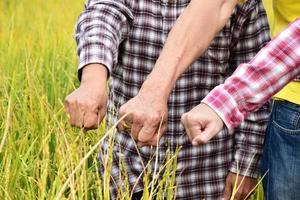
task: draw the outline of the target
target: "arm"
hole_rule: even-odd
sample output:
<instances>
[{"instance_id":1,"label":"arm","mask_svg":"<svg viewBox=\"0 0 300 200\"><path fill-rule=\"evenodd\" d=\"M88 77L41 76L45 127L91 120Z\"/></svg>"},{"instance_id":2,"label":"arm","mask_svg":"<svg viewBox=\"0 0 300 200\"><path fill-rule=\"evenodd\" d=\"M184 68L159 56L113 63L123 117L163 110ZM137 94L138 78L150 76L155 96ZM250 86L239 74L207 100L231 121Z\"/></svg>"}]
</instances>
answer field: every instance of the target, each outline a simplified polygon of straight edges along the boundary
<instances>
[{"instance_id":1,"label":"arm","mask_svg":"<svg viewBox=\"0 0 300 200\"><path fill-rule=\"evenodd\" d=\"M106 84L108 73L115 64L118 56L118 49L119 45L128 34L130 21L132 19L132 15L130 11L122 0L109 0L105 1L95 0L86 1L85 10L80 16L76 25L76 34L75 36L78 47L79 64L78 71L78 76L81 81L80 87L66 97L65 104L66 111L69 115L71 125L86 129L97 128L99 123L103 118L106 112L106 101L107 97L106 92Z\"/></svg>"},{"instance_id":2,"label":"arm","mask_svg":"<svg viewBox=\"0 0 300 200\"><path fill-rule=\"evenodd\" d=\"M158 139L164 131L166 126L167 110L167 102L169 95L173 88L178 77L205 51L214 37L223 27L229 18L238 0L217 0L213 1L201 0L192 0L185 10L177 20L174 26L170 32L161 54L156 63L153 70L143 84L138 95L120 108L119 114L122 116L127 113L132 113L126 121L134 121L135 118L139 119L137 123L133 122L131 132L134 138L146 144L156 144ZM162 125L161 134L157 138L156 130L162 120ZM121 124L119 127L121 130L126 128ZM150 108L147 110L144 108Z\"/></svg>"},{"instance_id":3,"label":"arm","mask_svg":"<svg viewBox=\"0 0 300 200\"><path fill-rule=\"evenodd\" d=\"M160 92L164 98L168 98L169 95L176 81L183 72L197 59L204 53L215 36L225 25L231 15L233 10L237 4L237 0L217 0L213 1L201 0L192 0L184 11L177 20L174 26L170 32L167 39L161 54L156 63L152 71L143 85L142 89L148 90L150 88Z\"/></svg>"},{"instance_id":4,"label":"arm","mask_svg":"<svg viewBox=\"0 0 300 200\"><path fill-rule=\"evenodd\" d=\"M237 179L240 180L244 176L246 176L241 187L236 195L236 199L244 199L255 185L258 172L258 163L262 148L263 139L268 117L268 109L262 108L258 112L254 113L240 126L234 130L234 145L232 162L229 168L230 172L227 177L223 195L224 199L230 199L233 186L234 186L237 174L239 175ZM243 14L237 16L247 16L236 20L240 23L234 24L234 33L231 52L230 66L234 69L242 62L248 62L266 43L269 39L267 20L264 10L260 1L249 1L249 7L241 10ZM182 116L182 121L193 144L196 145L208 142L208 140L198 140L200 136L210 131L218 131L215 127L206 123L208 116L217 114L212 109L201 104ZM222 124L222 121L219 119L214 122Z\"/></svg>"},{"instance_id":5,"label":"arm","mask_svg":"<svg viewBox=\"0 0 300 200\"><path fill-rule=\"evenodd\" d=\"M224 84L218 86L205 97L202 102L214 109L216 113L220 116L228 128L232 128L238 126L250 112L254 111L266 102L273 95L286 85L290 81L300 74L300 18L293 23L284 31L275 38L252 59L249 63L240 65L238 69L234 73Z\"/></svg>"},{"instance_id":6,"label":"arm","mask_svg":"<svg viewBox=\"0 0 300 200\"><path fill-rule=\"evenodd\" d=\"M259 173L259 162L262 151L265 132L269 115L269 111L268 107L263 107L256 112L253 113L239 126L233 130L235 134L232 136L234 139L232 148L232 161L229 167L229 173L226 179L225 188L223 192L223 198L229 200L231 197L233 188L236 183L236 179L240 180L245 176L241 186L238 186L238 190L235 195L235 199L242 200L249 194L256 184L256 179ZM232 45L230 55L230 66L234 71L239 64L250 61L257 53L270 40L267 17L261 1L256 1L250 0L245 5L240 7L237 14L238 18L234 19L238 22L234 24L233 32ZM240 185L241 181L237 184Z\"/></svg>"},{"instance_id":7,"label":"arm","mask_svg":"<svg viewBox=\"0 0 300 200\"><path fill-rule=\"evenodd\" d=\"M194 145L206 143L220 131L223 127L223 121L229 130L240 124L249 113L255 110L265 103L269 98L285 86L291 80L300 74L300 18L293 23L289 27L270 42L248 63L241 64L229 78L225 82L214 89L203 99L201 104L197 106L187 113L182 116L182 122L186 127L190 126L194 127L190 136Z\"/></svg>"}]
</instances>

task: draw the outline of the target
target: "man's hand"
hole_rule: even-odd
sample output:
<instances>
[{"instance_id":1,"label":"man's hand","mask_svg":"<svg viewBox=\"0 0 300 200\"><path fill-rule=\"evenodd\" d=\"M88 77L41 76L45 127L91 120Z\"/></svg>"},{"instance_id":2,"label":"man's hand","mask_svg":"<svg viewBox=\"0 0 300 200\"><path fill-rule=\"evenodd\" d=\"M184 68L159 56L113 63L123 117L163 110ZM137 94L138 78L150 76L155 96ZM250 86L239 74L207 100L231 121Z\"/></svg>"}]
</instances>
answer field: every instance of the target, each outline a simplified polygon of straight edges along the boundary
<instances>
[{"instance_id":1,"label":"man's hand","mask_svg":"<svg viewBox=\"0 0 300 200\"><path fill-rule=\"evenodd\" d=\"M227 176L224 190L222 196L222 200L230 200L232 195L234 195L234 200L243 200L247 197L249 198L253 188L257 185L257 180L253 178L240 176L237 176L237 174L230 172ZM235 194L233 194L234 186L237 179L237 184L235 189L238 189ZM242 180L242 185L241 183Z\"/></svg>"},{"instance_id":2,"label":"man's hand","mask_svg":"<svg viewBox=\"0 0 300 200\"><path fill-rule=\"evenodd\" d=\"M64 106L66 111L69 116L69 121L71 125L80 128L84 128L84 130L96 129L105 116L106 110L107 95L106 94L106 86L107 72L105 67L101 65L97 64L87 65L83 70L82 81L80 87L67 96L65 100Z\"/></svg>"},{"instance_id":3,"label":"man's hand","mask_svg":"<svg viewBox=\"0 0 300 200\"><path fill-rule=\"evenodd\" d=\"M221 118L219 117L215 111L205 104L201 103L190 111L182 115L181 121L184 126L188 136L193 145L196 145L205 144L220 131L222 130L223 126L223 122Z\"/></svg>"},{"instance_id":4,"label":"man's hand","mask_svg":"<svg viewBox=\"0 0 300 200\"><path fill-rule=\"evenodd\" d=\"M137 145L140 147L148 145L156 146L160 138L167 128L167 101L163 100L161 96L157 95L150 89L145 90L141 89L138 95L133 98L126 103L120 108L119 113L119 118L127 114L123 121L118 125L119 130L121 131L125 130L132 135L133 139L137 141Z\"/></svg>"}]
</instances>

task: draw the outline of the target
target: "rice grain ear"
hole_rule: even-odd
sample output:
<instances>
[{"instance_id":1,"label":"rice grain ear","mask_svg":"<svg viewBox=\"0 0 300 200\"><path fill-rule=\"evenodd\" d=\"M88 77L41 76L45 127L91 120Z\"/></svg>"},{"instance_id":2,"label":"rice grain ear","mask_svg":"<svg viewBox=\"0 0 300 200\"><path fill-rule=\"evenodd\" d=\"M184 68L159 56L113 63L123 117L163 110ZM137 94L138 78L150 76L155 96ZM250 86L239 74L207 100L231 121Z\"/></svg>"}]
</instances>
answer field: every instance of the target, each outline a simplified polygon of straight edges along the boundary
<instances>
[{"instance_id":1,"label":"rice grain ear","mask_svg":"<svg viewBox=\"0 0 300 200\"><path fill-rule=\"evenodd\" d=\"M92 154L95 150L97 150L100 145L104 140L106 138L112 134L113 134L115 129L116 129L117 124L121 122L127 115L125 115L117 121L103 136L95 145L90 148L90 149L86 154L80 161L76 167L74 169L69 175L65 182L58 193L58 194L55 199L58 200L60 200L62 197L64 192L71 180L74 176L77 171L83 166L86 161ZM109 193L108 194L109 196Z\"/></svg>"}]
</instances>

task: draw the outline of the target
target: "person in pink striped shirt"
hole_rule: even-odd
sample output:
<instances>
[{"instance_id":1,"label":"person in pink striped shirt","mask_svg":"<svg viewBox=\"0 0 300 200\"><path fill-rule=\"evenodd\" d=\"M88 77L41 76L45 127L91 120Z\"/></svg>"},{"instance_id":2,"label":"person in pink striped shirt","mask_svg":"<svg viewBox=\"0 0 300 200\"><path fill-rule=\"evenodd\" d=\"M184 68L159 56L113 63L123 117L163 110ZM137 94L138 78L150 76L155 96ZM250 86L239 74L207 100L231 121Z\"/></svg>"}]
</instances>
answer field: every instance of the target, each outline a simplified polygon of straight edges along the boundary
<instances>
[{"instance_id":1,"label":"person in pink striped shirt","mask_svg":"<svg viewBox=\"0 0 300 200\"><path fill-rule=\"evenodd\" d=\"M182 122L186 129L190 139L194 145L205 144L223 128L223 123L230 130L238 126L249 114L257 109L261 106L288 83L296 77L300 75L300 17L264 47L259 52L249 63L241 64L229 78L222 84L213 89L201 102L203 102L190 111L182 115Z\"/></svg>"},{"instance_id":2,"label":"person in pink striped shirt","mask_svg":"<svg viewBox=\"0 0 300 200\"><path fill-rule=\"evenodd\" d=\"M231 130L236 127L252 112L260 107L282 88L292 80L296 82L300 80L295 78L300 75L300 17L282 32L257 54L249 63L240 65L232 75L223 84L216 87L203 99L201 104L195 107L190 111L182 115L182 122L193 145L198 145L208 143L210 139L220 132L224 124ZM263 155L261 162L261 175L267 174L263 181L263 186L266 200L277 200L285 199L287 200L300 199L300 192L299 188L300 182L299 176L300 162L300 105L287 100L275 98L272 108L272 112L267 131ZM300 98L300 90L296 89L293 92L296 98Z\"/></svg>"}]
</instances>

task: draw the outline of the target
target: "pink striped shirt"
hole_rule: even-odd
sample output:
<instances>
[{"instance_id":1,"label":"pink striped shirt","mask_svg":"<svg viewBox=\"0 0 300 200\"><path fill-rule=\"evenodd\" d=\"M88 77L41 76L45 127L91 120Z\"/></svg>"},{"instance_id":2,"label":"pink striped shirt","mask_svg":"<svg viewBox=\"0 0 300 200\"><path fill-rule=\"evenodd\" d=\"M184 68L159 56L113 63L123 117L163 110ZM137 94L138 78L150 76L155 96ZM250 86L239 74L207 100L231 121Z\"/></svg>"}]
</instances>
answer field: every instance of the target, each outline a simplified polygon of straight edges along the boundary
<instances>
[{"instance_id":1,"label":"pink striped shirt","mask_svg":"<svg viewBox=\"0 0 300 200\"><path fill-rule=\"evenodd\" d=\"M291 24L290 24L288 28L281 33L266 46L247 64L241 64L231 76L222 84L214 88L202 101L204 103L208 105L215 110L229 129L233 128L239 125L250 112L254 111L262 105L273 95L286 85L290 81L300 74L300 18L299 18Z\"/></svg>"}]
</instances>

